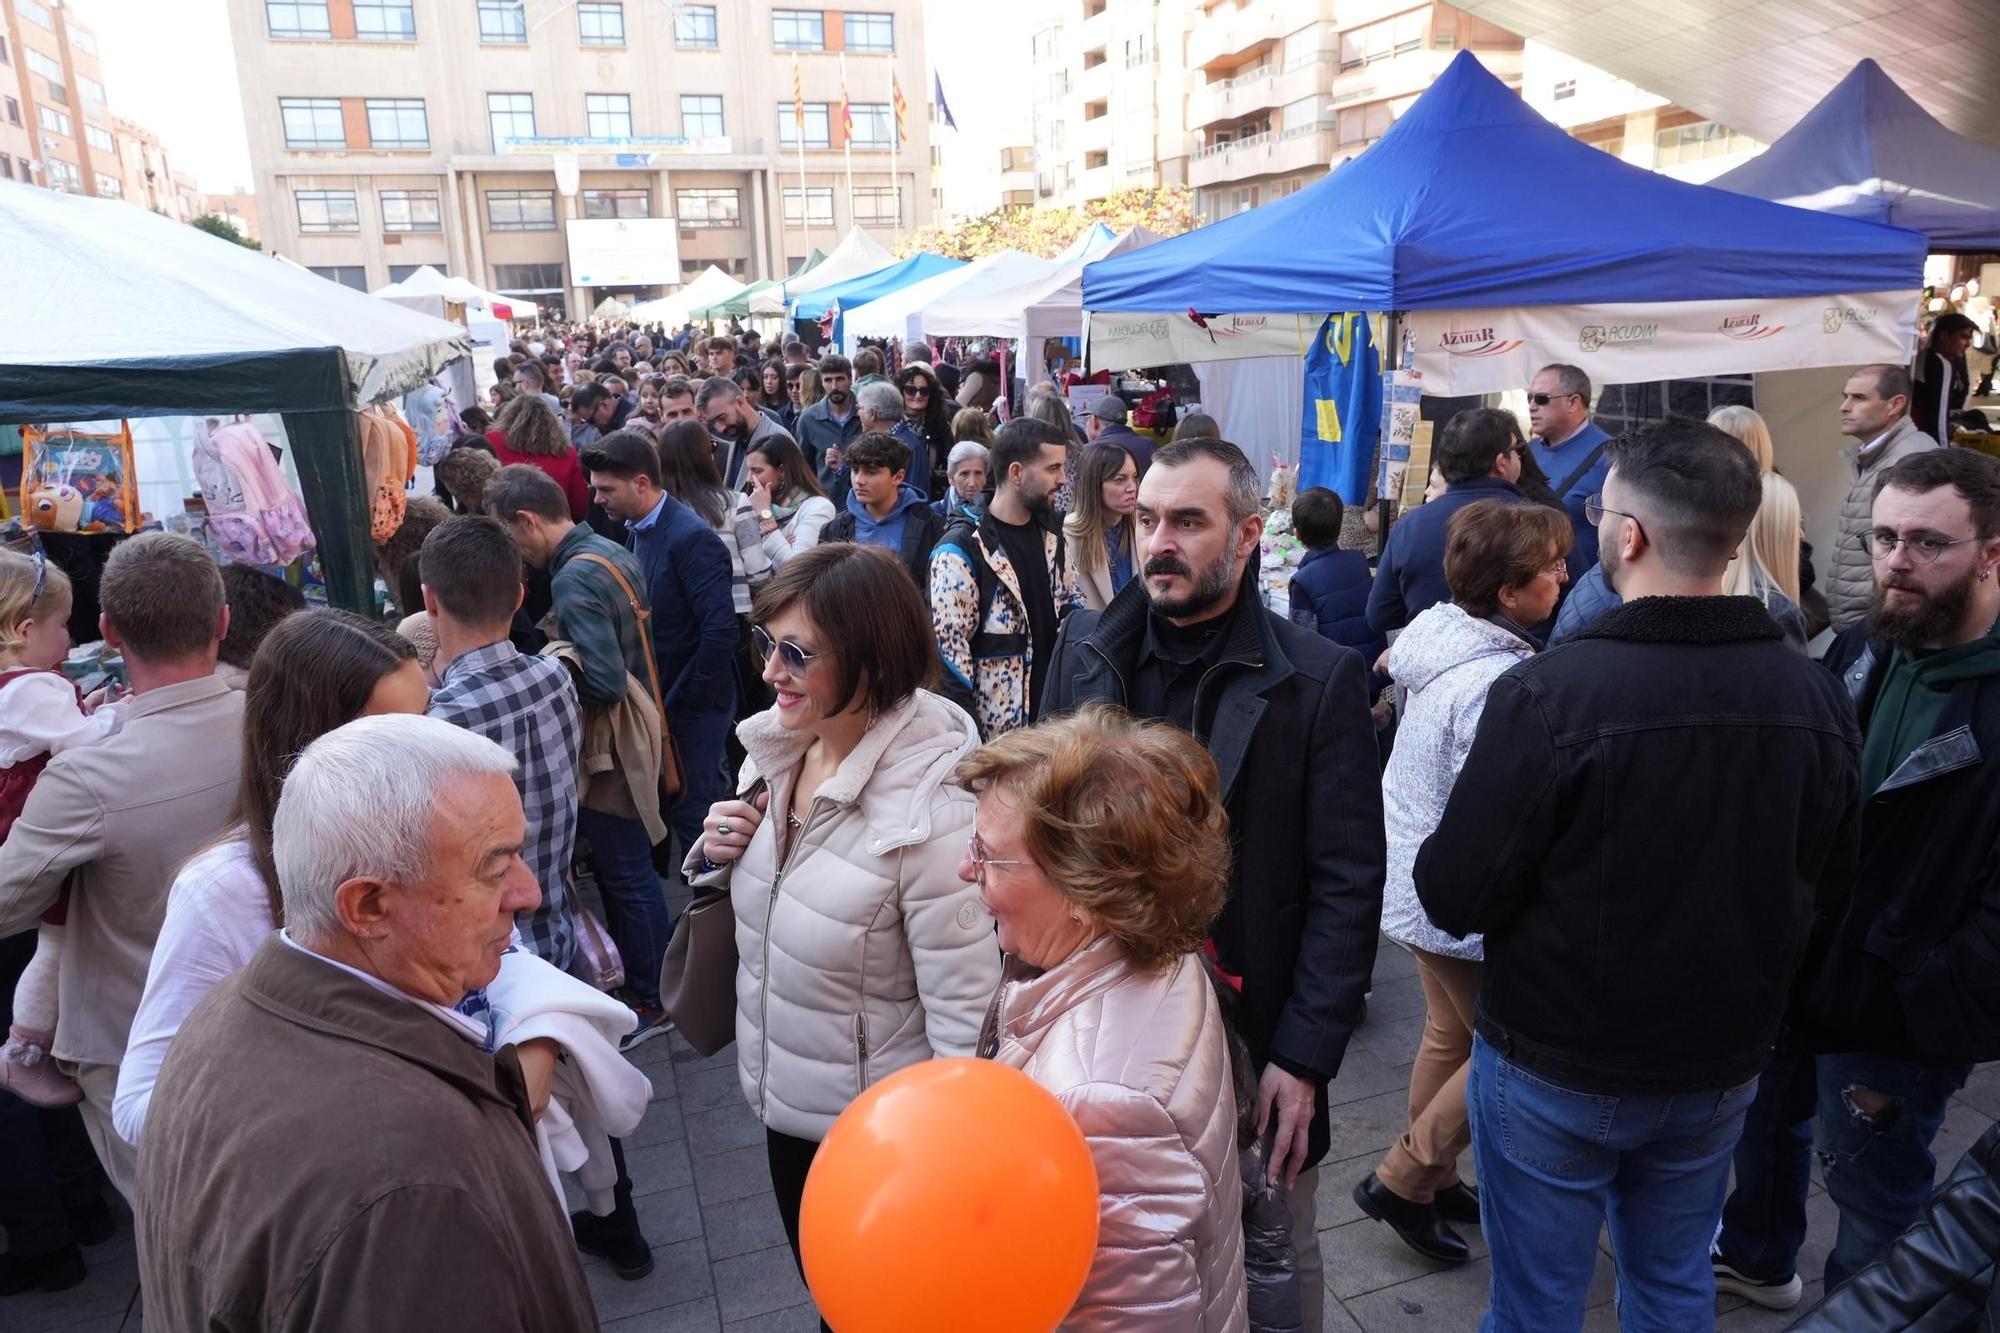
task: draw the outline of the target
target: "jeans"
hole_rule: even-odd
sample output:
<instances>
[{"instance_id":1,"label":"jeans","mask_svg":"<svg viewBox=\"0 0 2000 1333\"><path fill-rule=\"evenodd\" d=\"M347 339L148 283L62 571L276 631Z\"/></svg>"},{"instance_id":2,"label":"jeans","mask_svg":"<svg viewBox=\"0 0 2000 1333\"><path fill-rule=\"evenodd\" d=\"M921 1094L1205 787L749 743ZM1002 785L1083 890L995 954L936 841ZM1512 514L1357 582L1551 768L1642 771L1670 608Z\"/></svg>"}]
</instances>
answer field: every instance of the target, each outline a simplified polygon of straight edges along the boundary
<instances>
[{"instance_id":1,"label":"jeans","mask_svg":"<svg viewBox=\"0 0 2000 1333\"><path fill-rule=\"evenodd\" d=\"M10 1254L25 1258L44 1256L76 1244L68 1217L73 1211L102 1205L105 1179L76 1107L43 1110L5 1093L0 1093L0 1234L4 1234ZM37 934L31 929L0 940L0 1008L11 1008L15 983L33 953Z\"/></svg>"},{"instance_id":2,"label":"jeans","mask_svg":"<svg viewBox=\"0 0 2000 1333\"><path fill-rule=\"evenodd\" d=\"M659 973L672 928L660 878L652 863L650 838L642 821L580 807L578 814L578 834L589 842L605 916L605 926L623 961L628 987L641 1002L656 1009L659 1004Z\"/></svg>"},{"instance_id":3,"label":"jeans","mask_svg":"<svg viewBox=\"0 0 2000 1333\"><path fill-rule=\"evenodd\" d=\"M1797 1258L1807 1234L1806 1201L1809 1194L1814 1114L1818 1093L1815 1062L1812 1056L1784 1055L1776 1056L1760 1080L1734 1155L1735 1184L1726 1203L1716 1247L1724 1261L1747 1277L1781 1282L1795 1274Z\"/></svg>"},{"instance_id":4,"label":"jeans","mask_svg":"<svg viewBox=\"0 0 2000 1333\"><path fill-rule=\"evenodd\" d=\"M1715 1328L1714 1285L1708 1251L1721 1211L1731 1155L1755 1092L1755 1081L1730 1089L1676 1094L1599 1094L1558 1085L1508 1061L1482 1037L1475 1037L1468 1097L1479 1169L1482 1230L1492 1255L1490 1307L1481 1329L1543 1333L1582 1328L1600 1226L1608 1218L1617 1268L1619 1323L1624 1332L1697 1333Z\"/></svg>"},{"instance_id":5,"label":"jeans","mask_svg":"<svg viewBox=\"0 0 2000 1333\"><path fill-rule=\"evenodd\" d=\"M1926 1063L1870 1054L1837 1054L1819 1058L1819 1152L1825 1187L1840 1211L1837 1239L1825 1266L1825 1288L1830 1291L1877 1258L1919 1217L1934 1191L1935 1161L1931 1148L1953 1094L1965 1084L1971 1065ZM1850 1089L1867 1089L1887 1096L1888 1103L1870 1115L1849 1096Z\"/></svg>"},{"instance_id":6,"label":"jeans","mask_svg":"<svg viewBox=\"0 0 2000 1333\"><path fill-rule=\"evenodd\" d=\"M673 711L669 715L669 726L680 756L683 775L683 792L666 813L677 844L677 854L683 858L702 834L702 825L712 805L723 798L728 790L724 774L725 742L734 724L731 710L685 715Z\"/></svg>"}]
</instances>

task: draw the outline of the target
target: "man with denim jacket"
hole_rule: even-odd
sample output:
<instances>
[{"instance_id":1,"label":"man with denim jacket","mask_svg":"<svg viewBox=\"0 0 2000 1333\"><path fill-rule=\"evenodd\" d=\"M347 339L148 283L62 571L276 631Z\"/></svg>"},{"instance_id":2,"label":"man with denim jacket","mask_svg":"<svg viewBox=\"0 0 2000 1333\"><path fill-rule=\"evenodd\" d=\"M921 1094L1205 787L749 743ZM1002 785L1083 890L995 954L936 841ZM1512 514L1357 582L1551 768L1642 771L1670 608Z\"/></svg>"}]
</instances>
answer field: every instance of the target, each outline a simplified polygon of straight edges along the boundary
<instances>
[{"instance_id":1,"label":"man with denim jacket","mask_svg":"<svg viewBox=\"0 0 2000 1333\"><path fill-rule=\"evenodd\" d=\"M1602 496L1589 507L1607 577L1625 602L1571 642L1528 659L1496 679L1442 820L1414 863L1415 889L1432 922L1451 935L1485 934L1485 959L1467 1097L1480 1171L1481 1223L1492 1257L1488 1329L1580 1329L1606 1220L1620 1270L1620 1315L1628 1328L1713 1329L1715 1284L1706 1252L1721 1212L1734 1144L1780 1032L1792 981L1819 923L1838 912L1853 872L1859 759L1851 712L1834 681L1786 644L1779 627L1756 598L1721 596L1722 580L1762 498L1757 464L1734 438L1703 423L1671 419L1613 441Z\"/></svg>"}]
</instances>

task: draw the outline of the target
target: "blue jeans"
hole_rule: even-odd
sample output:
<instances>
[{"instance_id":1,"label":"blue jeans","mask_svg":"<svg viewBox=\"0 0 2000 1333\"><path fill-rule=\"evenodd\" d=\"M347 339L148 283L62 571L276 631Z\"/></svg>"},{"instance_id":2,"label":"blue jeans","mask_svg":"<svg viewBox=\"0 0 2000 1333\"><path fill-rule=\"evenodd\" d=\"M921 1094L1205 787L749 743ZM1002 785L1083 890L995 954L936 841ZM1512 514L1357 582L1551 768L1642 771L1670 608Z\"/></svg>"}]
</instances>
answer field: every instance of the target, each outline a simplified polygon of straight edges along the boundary
<instances>
[{"instance_id":1,"label":"blue jeans","mask_svg":"<svg viewBox=\"0 0 2000 1333\"><path fill-rule=\"evenodd\" d=\"M1748 1277L1782 1281L1792 1276L1807 1233L1806 1202L1810 1185L1814 1115L1818 1093L1815 1063L1812 1056L1779 1055L1761 1078L1734 1155L1735 1184L1725 1205L1717 1248L1724 1261Z\"/></svg>"},{"instance_id":2,"label":"blue jeans","mask_svg":"<svg viewBox=\"0 0 2000 1333\"><path fill-rule=\"evenodd\" d=\"M713 712L684 715L675 711L669 713L669 726L679 752L683 774L683 792L666 813L677 844L677 856L683 857L701 836L703 822L713 804L724 798L728 789L724 767L726 740L734 724L731 708Z\"/></svg>"},{"instance_id":3,"label":"blue jeans","mask_svg":"<svg viewBox=\"0 0 2000 1333\"><path fill-rule=\"evenodd\" d=\"M1480 1178L1481 1223L1492 1257L1490 1308L1481 1327L1489 1333L1551 1333L1582 1328L1600 1227L1608 1218L1618 1274L1618 1315L1624 1333L1695 1333L1715 1327L1714 1286L1708 1251L1721 1211L1732 1152L1755 1091L1754 1081L1731 1089L1679 1094L1598 1094L1559 1085L1505 1059L1482 1036L1474 1039L1468 1097Z\"/></svg>"},{"instance_id":4,"label":"blue jeans","mask_svg":"<svg viewBox=\"0 0 2000 1333\"><path fill-rule=\"evenodd\" d=\"M1924 1063L1866 1053L1820 1056L1818 1147L1825 1187L1840 1211L1837 1239L1825 1266L1825 1287L1828 1292L1876 1259L1919 1217L1932 1195L1936 1163L1930 1147L1943 1121L1951 1096L1965 1084L1971 1065ZM1859 1109L1847 1093L1857 1087L1888 1096L1889 1103L1871 1116Z\"/></svg>"},{"instance_id":5,"label":"blue jeans","mask_svg":"<svg viewBox=\"0 0 2000 1333\"><path fill-rule=\"evenodd\" d=\"M589 842L605 916L605 927L619 951L630 991L644 1004L659 1007L659 974L672 927L660 880L651 860L651 840L642 821L583 808L578 811L578 834Z\"/></svg>"}]
</instances>

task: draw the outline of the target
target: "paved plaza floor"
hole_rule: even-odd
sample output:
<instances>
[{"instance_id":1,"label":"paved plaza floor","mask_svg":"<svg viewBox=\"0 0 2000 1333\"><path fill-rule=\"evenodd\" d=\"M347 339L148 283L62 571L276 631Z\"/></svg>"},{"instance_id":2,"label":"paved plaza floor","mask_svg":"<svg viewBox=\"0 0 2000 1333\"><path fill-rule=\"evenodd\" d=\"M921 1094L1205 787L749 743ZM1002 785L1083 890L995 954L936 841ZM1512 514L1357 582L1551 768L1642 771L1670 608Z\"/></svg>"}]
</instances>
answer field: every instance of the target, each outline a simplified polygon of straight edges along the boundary
<instances>
[{"instance_id":1,"label":"paved plaza floor","mask_svg":"<svg viewBox=\"0 0 2000 1333\"><path fill-rule=\"evenodd\" d=\"M796 1273L773 1202L761 1128L743 1101L731 1051L705 1059L672 1035L643 1045L634 1055L654 1083L654 1102L640 1130L625 1142L638 1210L657 1261L653 1274L638 1282L619 1281L601 1259L583 1260L600 1316L610 1333L805 1333L818 1327L808 1293ZM1403 1128L1407 1081L1422 1027L1424 1000L1407 953L1383 941L1370 1011L1332 1088L1332 1147L1320 1179L1319 1218L1329 1292L1326 1329L1338 1333L1473 1330L1486 1303L1488 1261L1476 1228L1465 1229L1476 1258L1458 1269L1441 1269L1404 1247L1387 1227L1359 1215L1349 1193ZM65 1293L0 1299L0 1328L12 1333L131 1333L142 1328L129 1217L121 1216L117 1238L86 1253L92 1270L84 1285ZM2000 1113L2000 1065L1981 1067L1951 1109L1936 1146L1941 1177ZM1808 1305L1820 1296L1819 1273L1834 1232L1834 1209L1816 1183L1809 1206L1811 1229L1801 1262ZM1731 1333L1784 1328L1796 1314L1773 1314L1725 1297L1719 1327ZM1587 1330L1617 1329L1608 1245L1593 1284Z\"/></svg>"}]
</instances>

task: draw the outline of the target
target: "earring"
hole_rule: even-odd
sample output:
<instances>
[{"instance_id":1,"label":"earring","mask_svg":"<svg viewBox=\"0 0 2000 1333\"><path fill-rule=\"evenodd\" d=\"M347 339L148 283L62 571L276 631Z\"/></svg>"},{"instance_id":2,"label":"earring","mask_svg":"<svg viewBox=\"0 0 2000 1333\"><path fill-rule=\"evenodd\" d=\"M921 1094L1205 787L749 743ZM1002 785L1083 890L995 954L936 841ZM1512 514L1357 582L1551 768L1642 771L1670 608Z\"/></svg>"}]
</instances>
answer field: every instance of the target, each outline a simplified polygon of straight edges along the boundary
<instances>
[{"instance_id":1,"label":"earring","mask_svg":"<svg viewBox=\"0 0 2000 1333\"><path fill-rule=\"evenodd\" d=\"M1070 914L1071 918L1074 923L1081 924L1083 919L1081 911L1073 908Z\"/></svg>"}]
</instances>

